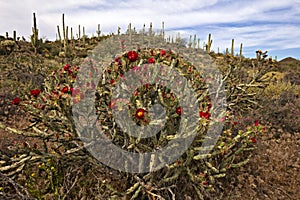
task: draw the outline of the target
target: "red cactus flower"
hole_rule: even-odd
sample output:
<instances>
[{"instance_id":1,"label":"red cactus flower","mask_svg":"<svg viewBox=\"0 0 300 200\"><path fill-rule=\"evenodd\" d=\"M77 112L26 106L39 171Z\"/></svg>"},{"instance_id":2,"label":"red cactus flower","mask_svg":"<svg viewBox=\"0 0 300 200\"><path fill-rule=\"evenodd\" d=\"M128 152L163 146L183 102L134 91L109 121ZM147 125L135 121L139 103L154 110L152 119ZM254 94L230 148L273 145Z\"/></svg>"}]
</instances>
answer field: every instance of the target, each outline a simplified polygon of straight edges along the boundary
<instances>
[{"instance_id":1,"label":"red cactus flower","mask_svg":"<svg viewBox=\"0 0 300 200\"><path fill-rule=\"evenodd\" d=\"M148 63L155 63L155 59L152 57L148 59Z\"/></svg>"},{"instance_id":2,"label":"red cactus flower","mask_svg":"<svg viewBox=\"0 0 300 200\"><path fill-rule=\"evenodd\" d=\"M140 93L136 90L135 92L134 90L134 96L138 96L139 94Z\"/></svg>"},{"instance_id":3,"label":"red cactus flower","mask_svg":"<svg viewBox=\"0 0 300 200\"><path fill-rule=\"evenodd\" d=\"M61 91L61 92L66 93L68 93L69 89L68 86L66 86L62 88Z\"/></svg>"},{"instance_id":4,"label":"red cactus flower","mask_svg":"<svg viewBox=\"0 0 300 200\"><path fill-rule=\"evenodd\" d=\"M143 119L145 115L145 110L142 108L140 108L136 110L136 115L135 113L136 118L141 119Z\"/></svg>"},{"instance_id":5,"label":"red cactus flower","mask_svg":"<svg viewBox=\"0 0 300 200\"><path fill-rule=\"evenodd\" d=\"M115 82L114 78L113 80L112 78L110 81L110 84L114 84Z\"/></svg>"},{"instance_id":6,"label":"red cactus flower","mask_svg":"<svg viewBox=\"0 0 300 200\"><path fill-rule=\"evenodd\" d=\"M35 90L31 90L30 93L32 96L37 97L40 93L41 91L38 89L33 89Z\"/></svg>"},{"instance_id":7,"label":"red cactus flower","mask_svg":"<svg viewBox=\"0 0 300 200\"><path fill-rule=\"evenodd\" d=\"M73 94L74 88L72 86L70 89L71 94Z\"/></svg>"},{"instance_id":8,"label":"red cactus flower","mask_svg":"<svg viewBox=\"0 0 300 200\"><path fill-rule=\"evenodd\" d=\"M182 113L182 108L181 107L177 107L176 109L176 113L179 115L183 114Z\"/></svg>"},{"instance_id":9,"label":"red cactus flower","mask_svg":"<svg viewBox=\"0 0 300 200\"><path fill-rule=\"evenodd\" d=\"M236 121L234 121L233 124L236 125L239 123Z\"/></svg>"},{"instance_id":10,"label":"red cactus flower","mask_svg":"<svg viewBox=\"0 0 300 200\"><path fill-rule=\"evenodd\" d=\"M136 61L138 58L138 53L134 51L129 51L127 54L128 59L132 62Z\"/></svg>"},{"instance_id":11,"label":"red cactus flower","mask_svg":"<svg viewBox=\"0 0 300 200\"><path fill-rule=\"evenodd\" d=\"M16 97L12 100L12 104L14 105L18 105L20 102L20 98Z\"/></svg>"},{"instance_id":12,"label":"red cactus flower","mask_svg":"<svg viewBox=\"0 0 300 200\"><path fill-rule=\"evenodd\" d=\"M209 119L211 115L209 112L206 112L200 111L199 114L201 118Z\"/></svg>"},{"instance_id":13,"label":"red cactus flower","mask_svg":"<svg viewBox=\"0 0 300 200\"><path fill-rule=\"evenodd\" d=\"M69 70L71 66L72 65L67 64L62 68L66 71L70 71Z\"/></svg>"},{"instance_id":14,"label":"red cactus flower","mask_svg":"<svg viewBox=\"0 0 300 200\"><path fill-rule=\"evenodd\" d=\"M256 144L257 142L257 140L253 137L250 138L250 139L253 144Z\"/></svg>"},{"instance_id":15,"label":"red cactus flower","mask_svg":"<svg viewBox=\"0 0 300 200\"><path fill-rule=\"evenodd\" d=\"M259 121L257 120L255 120L254 125L257 126L259 125Z\"/></svg>"},{"instance_id":16,"label":"red cactus flower","mask_svg":"<svg viewBox=\"0 0 300 200\"><path fill-rule=\"evenodd\" d=\"M166 55L166 51L164 50L160 50L160 52L161 56L162 56Z\"/></svg>"}]
</instances>

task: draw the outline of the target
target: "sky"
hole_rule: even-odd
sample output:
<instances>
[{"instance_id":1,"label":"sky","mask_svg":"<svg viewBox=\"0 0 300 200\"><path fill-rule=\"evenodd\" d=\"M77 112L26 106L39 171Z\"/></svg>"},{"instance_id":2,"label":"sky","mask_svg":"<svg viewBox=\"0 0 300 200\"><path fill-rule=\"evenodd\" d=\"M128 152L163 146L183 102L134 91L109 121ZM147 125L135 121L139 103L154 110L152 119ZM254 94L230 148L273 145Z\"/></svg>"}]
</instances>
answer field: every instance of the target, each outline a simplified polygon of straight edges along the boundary
<instances>
[{"instance_id":1,"label":"sky","mask_svg":"<svg viewBox=\"0 0 300 200\"><path fill-rule=\"evenodd\" d=\"M121 27L121 32L125 32L130 22L137 30L143 28L144 23L148 28L151 21L154 29L160 30L162 22L164 22L166 33L176 36L179 31L181 37L186 38L195 34L200 39L201 43L206 42L210 32L212 36L212 50L222 52L231 47L231 40L235 38L235 47L236 53L238 53L240 44L243 43L243 54L247 57L255 57L255 51L259 49L264 51L268 51L268 55L279 60L289 56L300 60L300 0L199 0L86 0L0 0L0 35L4 36L7 31L11 37L15 29L17 32L17 36L24 36L28 41L30 36L33 23L32 15L35 11L37 18L37 23L40 37L51 40L56 39L57 25L62 25L62 13L65 13L65 24L73 28L75 35L78 31L78 25L84 26L87 35L91 36L96 34L97 27L100 23L102 34L117 33L117 26Z\"/></svg>"}]
</instances>

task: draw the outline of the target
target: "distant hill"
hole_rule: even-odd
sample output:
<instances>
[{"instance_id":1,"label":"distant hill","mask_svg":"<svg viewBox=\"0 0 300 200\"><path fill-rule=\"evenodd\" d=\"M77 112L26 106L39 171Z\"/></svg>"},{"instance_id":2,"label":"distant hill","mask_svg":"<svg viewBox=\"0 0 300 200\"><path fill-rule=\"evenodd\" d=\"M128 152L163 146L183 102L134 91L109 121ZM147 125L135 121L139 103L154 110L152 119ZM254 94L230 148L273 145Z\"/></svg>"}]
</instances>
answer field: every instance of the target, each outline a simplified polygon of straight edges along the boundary
<instances>
[{"instance_id":1,"label":"distant hill","mask_svg":"<svg viewBox=\"0 0 300 200\"><path fill-rule=\"evenodd\" d=\"M296 58L288 57L287 57L278 62L278 66L277 70L280 72L284 73L284 79L292 83L293 84L300 85L300 60L294 59Z\"/></svg>"},{"instance_id":2,"label":"distant hill","mask_svg":"<svg viewBox=\"0 0 300 200\"><path fill-rule=\"evenodd\" d=\"M285 58L279 61L279 63L283 64L284 62L284 64L289 63L291 63L296 62L294 63L300 62L300 60L294 59L296 58L288 57L286 58Z\"/></svg>"}]
</instances>

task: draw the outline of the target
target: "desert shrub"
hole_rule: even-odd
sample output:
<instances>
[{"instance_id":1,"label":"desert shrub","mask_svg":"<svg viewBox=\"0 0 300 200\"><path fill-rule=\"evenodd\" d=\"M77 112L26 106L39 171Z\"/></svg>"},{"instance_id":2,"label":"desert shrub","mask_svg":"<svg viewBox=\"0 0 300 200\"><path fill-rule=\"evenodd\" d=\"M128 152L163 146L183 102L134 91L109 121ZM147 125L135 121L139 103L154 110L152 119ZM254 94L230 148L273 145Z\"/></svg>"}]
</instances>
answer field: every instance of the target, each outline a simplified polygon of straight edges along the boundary
<instances>
[{"instance_id":1,"label":"desert shrub","mask_svg":"<svg viewBox=\"0 0 300 200\"><path fill-rule=\"evenodd\" d=\"M300 88L298 85L294 85L288 82L281 82L273 83L268 86L265 90L261 102L264 106L258 113L260 114L262 119L272 124L272 128L273 127L277 129L281 128L285 131L292 133L295 132L299 132L300 128L299 123L300 97L299 99L300 93Z\"/></svg>"},{"instance_id":2,"label":"desert shrub","mask_svg":"<svg viewBox=\"0 0 300 200\"><path fill-rule=\"evenodd\" d=\"M224 76L222 84L226 84L225 90L227 94L228 110L215 118L212 115L220 105L216 102L211 102L204 78L192 65L175 52L162 49L140 49L136 51L126 52L112 61L104 72L99 72L92 62L84 66L88 85L82 85L77 77L79 67L66 65L55 71L45 79L42 89L33 88L25 94L20 104L32 117L32 124L22 131L9 128L10 132L36 138L39 142L31 146L25 142L21 148L15 147L16 157L2 162L0 170L10 176L15 176L25 169L25 181L32 196L43 199L52 194L51 198L60 198L67 194L76 198L82 196L89 197L93 196L112 198L126 197L133 199L162 198L171 199L175 196L180 199L189 196L194 199L203 199L209 197L217 188L217 179L226 177L227 172L234 168L241 167L248 162L256 143L256 136L262 132L262 126L256 123L241 129L237 128L234 120L234 110L250 110L256 103L256 94L254 88L264 88L267 80L261 80L262 75L269 69L266 61L251 64L258 67L253 76L244 76L241 72L242 68L236 57L224 57L220 69ZM176 137L176 132L179 126L180 117L185 110L181 110L178 103L180 96L175 96L165 85L144 83L134 93L128 102L129 108L128 114L138 125L146 125L151 123L147 111L155 101L165 106L167 117L166 125L156 137L144 139L127 136L116 124L112 115L112 109L123 104L112 99L112 93L117 83L127 71L140 71L146 63L164 63L164 65L177 70L188 80L198 93L199 120L196 131L196 137L186 152L174 162L156 171L139 174L133 174L112 170L97 162L84 148L80 136L81 132L75 129L75 123L84 126L85 122L89 122L89 116L76 116L81 113L72 113L72 106L81 104L88 109L97 111L99 123L104 130L102 137L106 137L113 143L126 151L141 153L161 148ZM213 150L205 155L200 154L206 150L202 145L210 123L226 123ZM80 175L84 176L93 174L93 170L105 172L112 171L105 176L84 179L74 174L74 169L78 169ZM95 105L84 105L84 99L89 97L89 90L96 90ZM116 179L111 177L117 177L126 183L124 189L114 183ZM102 82L96 84L88 80L98 75L102 76ZM74 89L73 85L75 80L80 83ZM98 187L86 190L97 183ZM70 184L74 180L74 185Z\"/></svg>"},{"instance_id":3,"label":"desert shrub","mask_svg":"<svg viewBox=\"0 0 300 200\"><path fill-rule=\"evenodd\" d=\"M300 74L300 70L296 71L289 71L285 73L284 79L286 82L290 82L291 84L300 85L300 79L299 81Z\"/></svg>"}]
</instances>

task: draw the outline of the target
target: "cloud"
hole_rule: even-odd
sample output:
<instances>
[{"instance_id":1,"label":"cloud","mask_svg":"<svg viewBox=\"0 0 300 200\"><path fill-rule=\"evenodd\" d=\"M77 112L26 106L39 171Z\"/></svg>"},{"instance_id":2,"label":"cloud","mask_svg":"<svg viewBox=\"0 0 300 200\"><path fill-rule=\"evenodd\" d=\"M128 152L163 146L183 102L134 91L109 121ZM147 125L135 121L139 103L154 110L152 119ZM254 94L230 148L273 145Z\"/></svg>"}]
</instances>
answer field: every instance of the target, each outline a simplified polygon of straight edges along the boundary
<instances>
[{"instance_id":1,"label":"cloud","mask_svg":"<svg viewBox=\"0 0 300 200\"><path fill-rule=\"evenodd\" d=\"M242 42L245 48L245 53L251 54L257 48L263 48L275 51L281 49L297 48L300 47L300 0L288 0L282 1L266 0L262 1L256 0L246 0L242 1L234 0L192 0L188 1L182 0L166 0L162 1L154 0L68 0L61 1L55 0L39 0L41 1L27 0L21 1L15 0L7 1L1 0L0 17L2 22L0 25L0 35L4 35L8 31L11 35L13 30L17 30L17 34L26 36L28 38L31 33L32 21L32 13L37 12L38 27L41 35L53 40L57 31L56 26L62 24L61 19L61 14L65 12L65 19L66 23L69 27L73 27L75 34L78 30L78 25L85 26L86 33L90 35L96 33L97 25L101 24L102 33L106 34L117 31L118 25L124 33L130 21L134 27L141 29L145 23L148 28L150 22L153 23L154 28L160 28L163 20L165 22L165 26L168 31L180 31L183 37L195 34L200 38L202 42L206 41L208 33L212 33L213 39L213 49L230 47L231 39L235 37L237 49Z\"/></svg>"}]
</instances>

